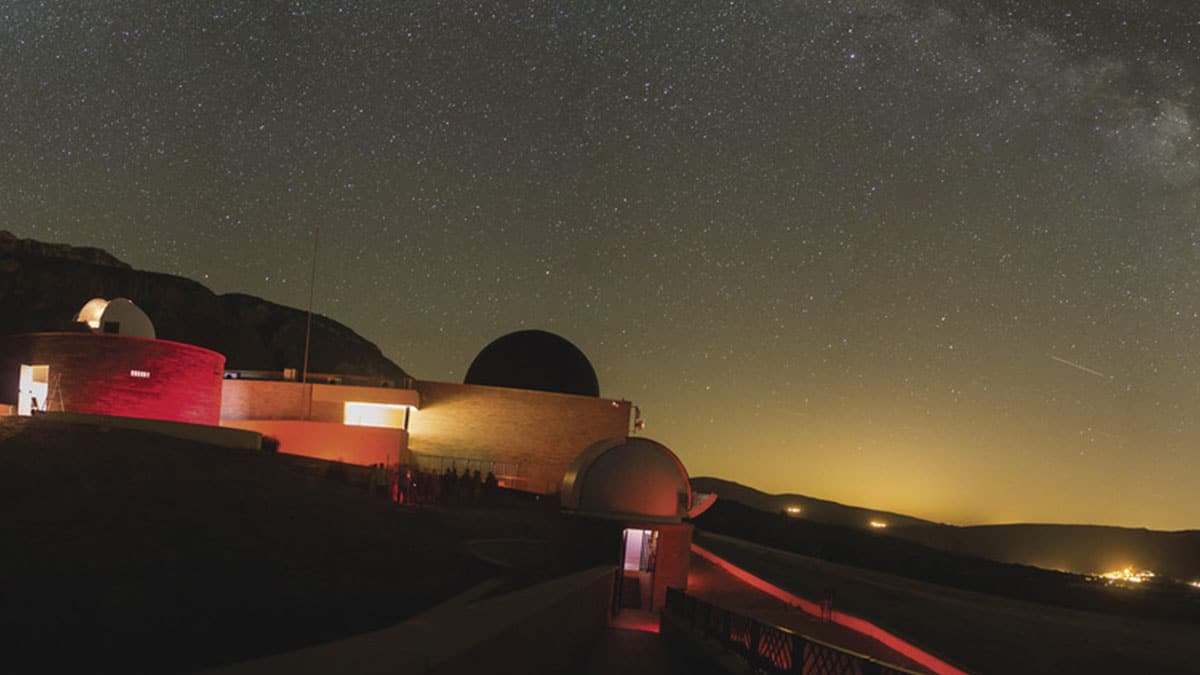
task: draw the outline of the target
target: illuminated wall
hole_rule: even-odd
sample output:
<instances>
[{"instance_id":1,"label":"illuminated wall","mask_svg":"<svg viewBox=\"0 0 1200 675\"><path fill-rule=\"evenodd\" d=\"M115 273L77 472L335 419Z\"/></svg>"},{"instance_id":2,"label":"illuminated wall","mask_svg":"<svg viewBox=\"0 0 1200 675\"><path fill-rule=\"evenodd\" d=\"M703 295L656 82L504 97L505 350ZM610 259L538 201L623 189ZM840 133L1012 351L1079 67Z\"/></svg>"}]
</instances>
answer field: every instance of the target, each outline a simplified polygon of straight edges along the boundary
<instances>
[{"instance_id":1,"label":"illuminated wall","mask_svg":"<svg viewBox=\"0 0 1200 675\"><path fill-rule=\"evenodd\" d=\"M309 419L324 421L340 421L341 407L334 405L314 405L310 415L308 408L310 385L291 381L274 381L227 379L222 381L221 420L234 420Z\"/></svg>"},{"instance_id":2,"label":"illuminated wall","mask_svg":"<svg viewBox=\"0 0 1200 675\"><path fill-rule=\"evenodd\" d=\"M199 424L218 425L220 420L221 384L225 359L221 354L191 345L161 340L101 334L64 332L25 334L0 338L0 403L15 405L20 401L21 365L48 365L45 398L39 398L39 408L51 411L154 419Z\"/></svg>"},{"instance_id":3,"label":"illuminated wall","mask_svg":"<svg viewBox=\"0 0 1200 675\"><path fill-rule=\"evenodd\" d=\"M245 379L224 379L221 415L222 425L255 430L280 440L280 452L371 464L384 452L392 452L392 441L370 440L384 437L354 435L357 428L403 429L407 417L408 428L399 451L401 457L428 455L490 461L519 466L519 480L505 481L513 487L544 493L557 492L565 470L580 453L600 438L623 437L628 433L630 403L592 397L452 383L418 382L416 390ZM294 424L267 424L271 422L298 422L306 420L311 423L327 423L327 427L311 426L311 439ZM366 450L355 450L360 443L369 443Z\"/></svg>"},{"instance_id":4,"label":"illuminated wall","mask_svg":"<svg viewBox=\"0 0 1200 675\"><path fill-rule=\"evenodd\" d=\"M299 383L295 381L286 381L243 379L225 379L222 384L221 420L307 420L382 427L404 428L405 409L419 405L418 393L411 389Z\"/></svg>"},{"instance_id":5,"label":"illuminated wall","mask_svg":"<svg viewBox=\"0 0 1200 675\"><path fill-rule=\"evenodd\" d=\"M565 471L580 453L598 440L615 437L624 438L629 432L630 402L582 396L485 386L419 381L417 385L421 400L420 409L411 412L409 424L409 447L419 463L421 454L479 459L518 464L524 481L512 487L543 493L557 493Z\"/></svg>"},{"instance_id":6,"label":"illuminated wall","mask_svg":"<svg viewBox=\"0 0 1200 675\"><path fill-rule=\"evenodd\" d=\"M407 433L401 429L364 426L350 426L335 422L325 422L294 420L223 420L222 426L256 432L279 441L279 451L314 458L360 465L408 463L409 459L407 452Z\"/></svg>"},{"instance_id":7,"label":"illuminated wall","mask_svg":"<svg viewBox=\"0 0 1200 675\"><path fill-rule=\"evenodd\" d=\"M222 384L221 425L255 431L279 441L279 452L362 465L407 463L409 459L407 448L408 436L404 429L407 411L419 404L418 392L410 389L299 383L301 382L245 379L225 379Z\"/></svg>"}]
</instances>

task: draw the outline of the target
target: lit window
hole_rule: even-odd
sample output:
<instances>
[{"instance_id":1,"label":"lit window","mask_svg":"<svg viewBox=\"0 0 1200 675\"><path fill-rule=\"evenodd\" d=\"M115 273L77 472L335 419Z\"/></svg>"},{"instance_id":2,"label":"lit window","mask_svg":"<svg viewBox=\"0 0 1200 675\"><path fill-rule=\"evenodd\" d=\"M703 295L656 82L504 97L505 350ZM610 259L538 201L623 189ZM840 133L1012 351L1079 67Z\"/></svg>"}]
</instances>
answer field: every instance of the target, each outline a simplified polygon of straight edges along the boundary
<instances>
[{"instance_id":1,"label":"lit window","mask_svg":"<svg viewBox=\"0 0 1200 675\"><path fill-rule=\"evenodd\" d=\"M348 425L406 429L406 416L409 406L348 401L344 405L344 424Z\"/></svg>"}]
</instances>

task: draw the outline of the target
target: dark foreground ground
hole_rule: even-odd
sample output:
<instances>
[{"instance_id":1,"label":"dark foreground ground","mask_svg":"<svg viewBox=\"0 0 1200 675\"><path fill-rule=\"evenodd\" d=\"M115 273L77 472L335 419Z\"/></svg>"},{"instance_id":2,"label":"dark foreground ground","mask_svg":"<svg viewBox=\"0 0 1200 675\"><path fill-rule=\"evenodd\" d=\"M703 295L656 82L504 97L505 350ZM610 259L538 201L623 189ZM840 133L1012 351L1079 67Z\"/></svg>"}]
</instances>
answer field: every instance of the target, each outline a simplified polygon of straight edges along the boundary
<instances>
[{"instance_id":1,"label":"dark foreground ground","mask_svg":"<svg viewBox=\"0 0 1200 675\"><path fill-rule=\"evenodd\" d=\"M0 642L7 672L182 672L288 650L393 624L416 614L496 574L496 568L467 553L462 544L472 527L521 528L520 521L488 523L475 518L450 518L431 512L406 512L351 487L301 471L282 456L235 451L138 432L70 425L0 421L0 578L4 579L0 612Z\"/></svg>"},{"instance_id":2,"label":"dark foreground ground","mask_svg":"<svg viewBox=\"0 0 1200 675\"><path fill-rule=\"evenodd\" d=\"M731 561L802 597L820 598L832 588L835 608L862 617L973 673L1052 675L1062 673L1116 674L1137 673L1200 673L1200 623L1156 620L1070 609L959 589L788 552L710 533L698 533L696 542Z\"/></svg>"}]
</instances>

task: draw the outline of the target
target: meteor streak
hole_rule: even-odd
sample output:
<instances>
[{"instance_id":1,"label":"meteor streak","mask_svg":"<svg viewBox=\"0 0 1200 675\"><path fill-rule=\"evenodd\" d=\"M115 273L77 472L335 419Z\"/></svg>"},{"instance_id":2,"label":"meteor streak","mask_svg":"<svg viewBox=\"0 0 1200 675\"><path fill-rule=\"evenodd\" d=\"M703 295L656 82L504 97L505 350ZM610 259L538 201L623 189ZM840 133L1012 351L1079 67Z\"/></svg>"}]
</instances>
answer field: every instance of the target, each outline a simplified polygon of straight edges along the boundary
<instances>
[{"instance_id":1,"label":"meteor streak","mask_svg":"<svg viewBox=\"0 0 1200 675\"><path fill-rule=\"evenodd\" d=\"M1108 376L1103 373L1085 366L1051 354L1049 357L1058 362L1074 368L1081 371L1103 378L1108 379Z\"/></svg>"}]
</instances>

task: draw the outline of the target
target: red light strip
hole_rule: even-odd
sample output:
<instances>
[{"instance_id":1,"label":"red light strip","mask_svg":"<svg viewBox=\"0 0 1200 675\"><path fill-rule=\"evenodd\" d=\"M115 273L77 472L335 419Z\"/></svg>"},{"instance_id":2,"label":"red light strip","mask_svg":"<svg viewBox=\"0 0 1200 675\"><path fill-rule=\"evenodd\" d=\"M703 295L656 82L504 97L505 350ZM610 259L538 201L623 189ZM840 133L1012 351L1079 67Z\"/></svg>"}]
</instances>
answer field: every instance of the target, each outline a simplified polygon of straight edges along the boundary
<instances>
[{"instance_id":1,"label":"red light strip","mask_svg":"<svg viewBox=\"0 0 1200 675\"><path fill-rule=\"evenodd\" d=\"M868 621L840 611L834 610L831 617L833 622L856 632L870 637L927 668L937 675L968 675L965 672L951 665L879 627ZM716 565L746 584L777 599L817 617L821 617L821 609L818 604L799 597L737 566L693 543L691 547L692 552Z\"/></svg>"}]
</instances>

